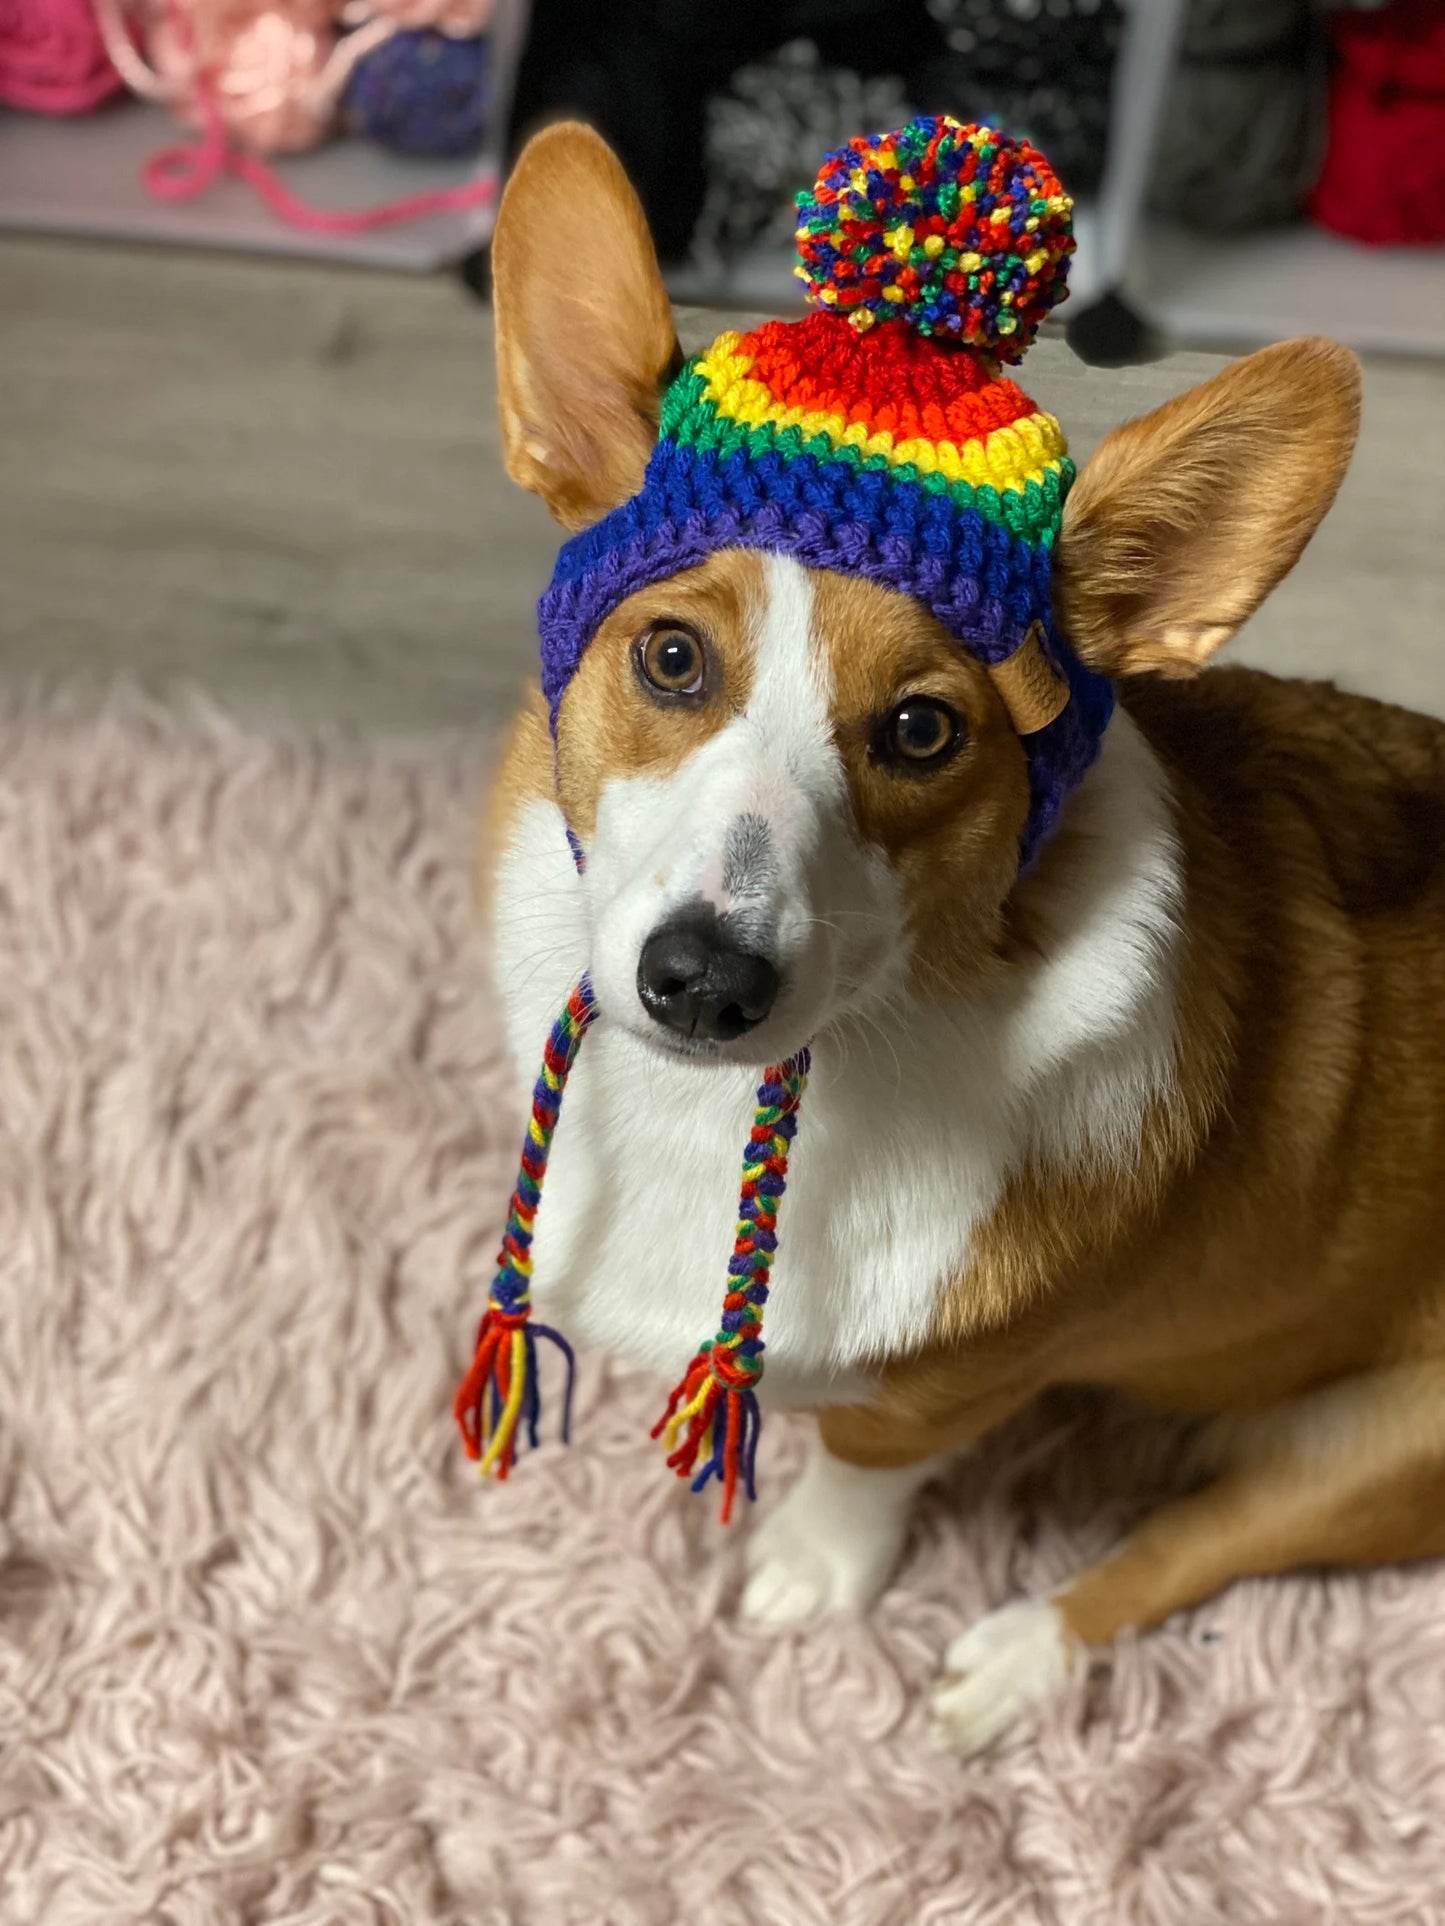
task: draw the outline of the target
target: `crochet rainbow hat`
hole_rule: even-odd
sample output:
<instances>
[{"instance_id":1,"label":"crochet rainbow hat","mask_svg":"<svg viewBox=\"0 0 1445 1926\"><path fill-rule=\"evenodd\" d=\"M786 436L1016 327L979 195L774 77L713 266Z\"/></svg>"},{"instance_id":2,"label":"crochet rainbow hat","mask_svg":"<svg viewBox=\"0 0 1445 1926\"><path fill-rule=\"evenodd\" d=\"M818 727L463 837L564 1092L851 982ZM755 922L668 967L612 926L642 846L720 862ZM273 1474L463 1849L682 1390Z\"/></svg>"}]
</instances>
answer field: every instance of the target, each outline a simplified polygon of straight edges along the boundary
<instances>
[{"instance_id":1,"label":"crochet rainbow hat","mask_svg":"<svg viewBox=\"0 0 1445 1926\"><path fill-rule=\"evenodd\" d=\"M798 271L815 312L720 337L682 368L663 398L658 441L637 495L564 545L539 608L543 689L554 725L571 678L599 625L629 595L732 546L789 555L808 565L866 578L917 598L991 675L1020 735L1031 787L1020 858L1032 862L1096 753L1114 704L1111 685L1078 662L1054 627L1050 591L1051 556L1073 470L1059 425L1001 371L1021 358L1047 313L1065 297L1073 206L1039 152L991 129L925 115L895 133L857 138L827 158L812 192L799 195ZM673 1467L699 1487L719 1478L726 1518L739 1482L752 1495L763 1346L761 1326L789 1152L808 1066L807 1051L766 1071L745 1155L736 1237L718 1336L698 1352L659 1423ZM597 1008L585 976L550 1036L497 1277L457 1412L468 1452L500 1477L510 1470L519 1426L537 1437L536 1335L566 1350L560 1335L530 1323L530 1238L567 1073Z\"/></svg>"},{"instance_id":2,"label":"crochet rainbow hat","mask_svg":"<svg viewBox=\"0 0 1445 1926\"><path fill-rule=\"evenodd\" d=\"M1022 356L1048 311L1065 297L1072 205L1038 151L990 130L925 115L894 134L859 138L828 157L812 193L799 196L798 272L817 311L796 322L773 321L743 336L728 331L682 369L663 398L660 436L638 495L564 545L539 609L543 688L554 717L583 652L603 619L634 591L735 545L788 554L809 565L867 578L921 599L967 650L991 669L1019 728L1031 772L1031 807L1022 842L1027 862L1051 832L1068 792L1091 762L1113 703L1108 683L1082 669L1053 629L1050 600L1051 554L1073 470L1060 426L1000 370Z\"/></svg>"}]
</instances>

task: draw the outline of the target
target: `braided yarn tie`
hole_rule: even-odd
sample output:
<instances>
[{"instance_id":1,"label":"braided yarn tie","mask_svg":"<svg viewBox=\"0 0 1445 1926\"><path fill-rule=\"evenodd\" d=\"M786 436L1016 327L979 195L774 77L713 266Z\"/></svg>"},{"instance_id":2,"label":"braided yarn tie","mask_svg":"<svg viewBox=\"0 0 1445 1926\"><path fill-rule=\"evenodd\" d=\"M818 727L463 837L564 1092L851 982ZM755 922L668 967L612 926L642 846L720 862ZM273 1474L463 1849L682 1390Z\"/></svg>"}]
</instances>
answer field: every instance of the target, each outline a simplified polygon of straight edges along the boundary
<instances>
[{"instance_id":1,"label":"braided yarn tie","mask_svg":"<svg viewBox=\"0 0 1445 1926\"><path fill-rule=\"evenodd\" d=\"M700 1348L651 1435L664 1438L670 1466L699 1492L714 1476L722 1483L721 1521L728 1523L739 1481L750 1499L755 1497L755 1456L761 1421L755 1388L763 1371L762 1320L777 1243L777 1215L811 1059L807 1049L765 1072L743 1160L737 1227L719 1334ZM535 1448L540 1408L536 1339L545 1337L562 1352L566 1365L561 1436L568 1443L575 1359L562 1334L531 1319L532 1242L548 1161L568 1076L597 1009L589 977L583 975L549 1034L488 1306L478 1329L473 1362L456 1396L454 1412L466 1453L483 1474L506 1479L514 1463L519 1426Z\"/></svg>"},{"instance_id":2,"label":"braided yarn tie","mask_svg":"<svg viewBox=\"0 0 1445 1926\"><path fill-rule=\"evenodd\" d=\"M668 1464L698 1492L715 1476L722 1485L720 1521L728 1523L739 1481L750 1499L755 1498L755 1455L762 1421L755 1389L763 1371L762 1321L777 1244L777 1213L786 1182L789 1153L810 1065L808 1049L767 1071L757 1094L757 1110L744 1154L737 1228L719 1334L700 1348L651 1434L663 1439Z\"/></svg>"},{"instance_id":3,"label":"braided yarn tie","mask_svg":"<svg viewBox=\"0 0 1445 1926\"><path fill-rule=\"evenodd\" d=\"M479 1463L480 1474L506 1479L514 1461L518 1426L525 1426L530 1445L536 1447L540 1407L536 1339L547 1338L562 1353L566 1366L561 1433L564 1444L569 1438L574 1356L566 1340L550 1326L531 1322L532 1245L536 1215L566 1082L585 1034L597 1012L590 980L584 973L547 1038L542 1071L535 1086L521 1162L487 1308L479 1326L473 1362L457 1394L454 1410L468 1458Z\"/></svg>"}]
</instances>

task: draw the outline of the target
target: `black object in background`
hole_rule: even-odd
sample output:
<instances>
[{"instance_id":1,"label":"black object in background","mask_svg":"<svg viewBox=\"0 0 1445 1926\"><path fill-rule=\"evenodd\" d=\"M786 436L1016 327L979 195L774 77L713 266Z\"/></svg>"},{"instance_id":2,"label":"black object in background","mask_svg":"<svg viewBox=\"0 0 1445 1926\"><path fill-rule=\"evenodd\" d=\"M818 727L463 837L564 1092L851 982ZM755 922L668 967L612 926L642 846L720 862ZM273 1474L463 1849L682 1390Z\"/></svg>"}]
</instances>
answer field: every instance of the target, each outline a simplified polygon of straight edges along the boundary
<instances>
[{"instance_id":1,"label":"black object in background","mask_svg":"<svg viewBox=\"0 0 1445 1926\"><path fill-rule=\"evenodd\" d=\"M1151 207L1158 215L1204 231L1223 232L1260 226L1297 217L1322 159L1326 118L1326 64L1323 25L1313 0L1191 0L1180 60L1175 72L1152 170Z\"/></svg>"},{"instance_id":2,"label":"black object in background","mask_svg":"<svg viewBox=\"0 0 1445 1926\"><path fill-rule=\"evenodd\" d=\"M887 37L866 47L868 59L860 71L857 33L799 39L737 69L709 102L705 157L707 189L694 240L699 257L713 266L751 246L787 249L793 241L795 192L814 178L821 156L856 134L900 125L918 111L947 113L966 122L986 122L1035 141L1075 195L1096 188L1105 158L1113 70L1123 23L1119 0L926 0L938 34L902 50Z\"/></svg>"},{"instance_id":3,"label":"black object in background","mask_svg":"<svg viewBox=\"0 0 1445 1926\"><path fill-rule=\"evenodd\" d=\"M891 73L866 78L850 67L825 65L814 41L798 38L764 59L746 63L708 103L705 142L706 193L694 234L694 254L707 268L722 268L742 250L755 246L789 253L794 245L797 190L813 181L823 156L859 133L904 125L916 111L900 77Z\"/></svg>"},{"instance_id":4,"label":"black object in background","mask_svg":"<svg viewBox=\"0 0 1445 1926\"><path fill-rule=\"evenodd\" d=\"M598 128L620 156L644 203L662 260L680 261L688 252L706 193L705 138L707 104L740 67L802 36L815 44L821 61L865 75L899 74L906 82L944 52L943 30L922 0L734 0L718 9L694 0L611 0L604 10L593 0L533 0L530 29L517 77L509 130L509 161L530 132L549 120L576 115Z\"/></svg>"},{"instance_id":5,"label":"black object in background","mask_svg":"<svg viewBox=\"0 0 1445 1926\"><path fill-rule=\"evenodd\" d=\"M931 9L943 29L943 48L912 80L918 111L949 113L962 120L996 125L1032 141L1045 155L1066 189L1076 196L1092 192L1099 184L1107 144L1113 69L1123 27L1121 0L931 0Z\"/></svg>"}]
</instances>

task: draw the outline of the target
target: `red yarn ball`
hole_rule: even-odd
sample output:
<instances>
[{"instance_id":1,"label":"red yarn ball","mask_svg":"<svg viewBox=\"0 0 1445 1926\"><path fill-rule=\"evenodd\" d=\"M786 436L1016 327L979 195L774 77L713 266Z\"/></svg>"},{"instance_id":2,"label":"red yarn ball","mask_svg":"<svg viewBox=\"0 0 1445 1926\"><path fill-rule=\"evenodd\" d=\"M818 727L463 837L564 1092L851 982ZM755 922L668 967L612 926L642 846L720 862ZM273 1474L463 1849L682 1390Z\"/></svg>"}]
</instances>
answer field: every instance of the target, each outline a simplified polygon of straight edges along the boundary
<instances>
[{"instance_id":1,"label":"red yarn ball","mask_svg":"<svg viewBox=\"0 0 1445 1926\"><path fill-rule=\"evenodd\" d=\"M1445 11L1436 0L1400 0L1377 13L1336 15L1330 23L1336 58L1330 101L1327 150L1308 204L1309 212L1321 224L1351 238L1375 245L1437 246L1445 242Z\"/></svg>"},{"instance_id":2,"label":"red yarn ball","mask_svg":"<svg viewBox=\"0 0 1445 1926\"><path fill-rule=\"evenodd\" d=\"M121 89L123 83L107 55L90 0L0 0L0 104L50 116L87 113Z\"/></svg>"}]
</instances>

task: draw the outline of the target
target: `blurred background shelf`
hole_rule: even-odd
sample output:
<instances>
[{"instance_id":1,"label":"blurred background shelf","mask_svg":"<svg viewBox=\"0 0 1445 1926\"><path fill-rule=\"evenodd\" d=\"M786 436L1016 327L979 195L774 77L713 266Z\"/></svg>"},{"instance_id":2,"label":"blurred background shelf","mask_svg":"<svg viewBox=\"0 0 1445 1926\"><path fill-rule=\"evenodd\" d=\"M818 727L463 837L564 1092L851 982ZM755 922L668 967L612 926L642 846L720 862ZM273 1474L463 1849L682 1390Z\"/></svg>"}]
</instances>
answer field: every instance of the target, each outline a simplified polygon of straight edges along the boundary
<instances>
[{"instance_id":1,"label":"blurred background shelf","mask_svg":"<svg viewBox=\"0 0 1445 1926\"><path fill-rule=\"evenodd\" d=\"M1166 343L1240 349L1319 329L1362 351L1445 357L1445 248L1374 248L1305 223L1278 224L1304 194L1268 197L1277 219L1223 234L1161 221L1148 207L1151 174L1177 120L1174 81L1191 57L1190 35L1210 25L1266 33L1267 15L1305 8L1305 0L1262 0L1260 23L1212 0L1140 0L1122 11L1109 0L1057 0L1063 13L1113 10L1121 25L1089 147L1074 154L1089 193L1078 205L1070 300L1056 320L1085 359L1132 361ZM154 153L188 138L165 110L131 100L82 119L52 120L0 109L0 228L318 257L375 268L428 271L466 263L473 286L493 227L495 203L339 236L287 226L243 182L222 177L192 202L159 202L145 192L141 169ZM488 142L479 156L442 160L405 159L359 138L339 137L316 151L271 162L284 187L316 209L351 211L484 179L499 184L507 145L539 120L567 111L595 119L612 137L640 181L657 232L687 170L662 114L694 33L701 47L715 28L674 23L671 68L657 30L639 42L636 5L627 44L646 69L655 93L627 96L605 38L581 46L572 30L577 0L498 0L492 27ZM743 129L709 161L743 166L743 197L765 192L745 171L755 165L784 215L799 165L793 147L815 150L810 114L827 113L826 87L843 85L805 39L772 55L729 109ZM785 219L760 220L755 239L702 220L663 249L673 298L688 305L794 313L802 308ZM981 0L929 0L932 15L952 20L953 59L984 18L1014 16ZM847 82L878 111L903 80L862 80ZM802 113L807 141L783 127L789 113ZM821 35L826 10L810 1ZM780 146L764 154L775 127Z\"/></svg>"},{"instance_id":2,"label":"blurred background shelf","mask_svg":"<svg viewBox=\"0 0 1445 1926\"><path fill-rule=\"evenodd\" d=\"M1380 248L1363 245L1305 223L1216 237L1148 221L1134 244L1125 286L1144 316L1174 339L1192 345L1238 348L1322 330L1359 351L1438 356L1445 353L1445 248Z\"/></svg>"},{"instance_id":3,"label":"blurred background shelf","mask_svg":"<svg viewBox=\"0 0 1445 1926\"><path fill-rule=\"evenodd\" d=\"M127 97L81 118L47 118L0 108L0 229L281 254L391 270L434 271L474 257L490 241L497 196L479 206L441 212L349 235L291 226L271 212L247 183L222 176L191 201L158 201L143 186L142 169L155 152L199 137L179 126L168 109ZM486 134L480 152L453 158L417 158L397 154L369 140L342 135L305 154L268 158L267 164L290 194L317 210L347 212L369 209L424 193L464 187L480 178L499 184L515 74L528 27L530 0L496 0L487 37L490 57L483 78Z\"/></svg>"},{"instance_id":4,"label":"blurred background shelf","mask_svg":"<svg viewBox=\"0 0 1445 1926\"><path fill-rule=\"evenodd\" d=\"M84 119L59 120L0 110L0 226L23 230L311 256L375 267L426 271L455 263L488 242L496 203L351 235L320 235L279 221L245 183L225 177L189 203L151 198L142 184L141 169L154 152L188 138L164 109L130 100ZM351 211L435 189L461 187L481 174L498 175L495 157L425 160L398 157L362 140L341 138L312 153L273 161L274 171L291 192L317 208Z\"/></svg>"}]
</instances>

